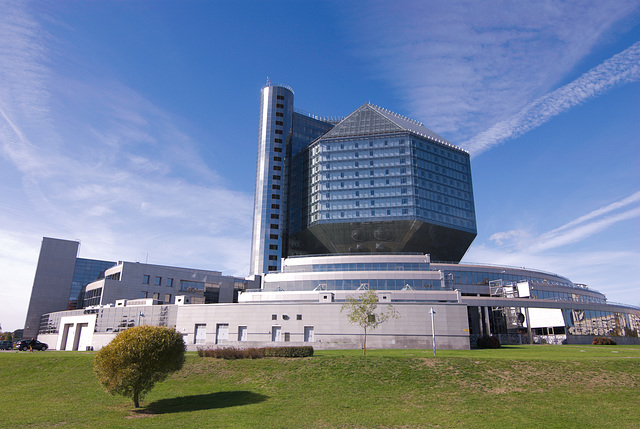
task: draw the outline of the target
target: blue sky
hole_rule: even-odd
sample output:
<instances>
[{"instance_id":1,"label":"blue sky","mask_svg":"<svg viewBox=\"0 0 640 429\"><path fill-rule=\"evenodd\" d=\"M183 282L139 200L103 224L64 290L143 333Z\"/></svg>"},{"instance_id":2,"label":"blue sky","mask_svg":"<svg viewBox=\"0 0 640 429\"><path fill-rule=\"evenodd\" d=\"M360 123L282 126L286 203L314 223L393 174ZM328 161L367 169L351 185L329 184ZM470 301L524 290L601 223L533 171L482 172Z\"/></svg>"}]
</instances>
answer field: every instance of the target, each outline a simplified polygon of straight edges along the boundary
<instances>
[{"instance_id":1,"label":"blue sky","mask_svg":"<svg viewBox=\"0 0 640 429\"><path fill-rule=\"evenodd\" d=\"M421 121L446 139L470 150L479 234L463 261L523 266L557 273L606 293L609 300L640 305L640 79L640 1L556 1L526 2L424 1L295 1L27 2L0 0L0 271L0 323L5 331L23 327L42 236L81 240L80 257L144 262L218 270L235 275L248 274L257 130L259 91L268 79L294 87L297 107L321 115L346 115L367 101Z\"/></svg>"}]
</instances>

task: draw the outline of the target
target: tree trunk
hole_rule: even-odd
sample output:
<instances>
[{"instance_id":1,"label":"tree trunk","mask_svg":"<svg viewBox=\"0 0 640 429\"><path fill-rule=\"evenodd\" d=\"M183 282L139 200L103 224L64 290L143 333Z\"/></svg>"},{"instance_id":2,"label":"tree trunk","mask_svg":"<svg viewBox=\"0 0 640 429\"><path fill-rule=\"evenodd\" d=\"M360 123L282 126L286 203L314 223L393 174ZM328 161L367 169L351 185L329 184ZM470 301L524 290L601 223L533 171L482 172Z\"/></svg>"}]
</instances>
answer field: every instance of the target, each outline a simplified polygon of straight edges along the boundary
<instances>
[{"instance_id":1,"label":"tree trunk","mask_svg":"<svg viewBox=\"0 0 640 429\"><path fill-rule=\"evenodd\" d=\"M363 351L363 355L366 355L366 346L367 334L367 330L365 326L364 330L364 334Z\"/></svg>"},{"instance_id":2,"label":"tree trunk","mask_svg":"<svg viewBox=\"0 0 640 429\"><path fill-rule=\"evenodd\" d=\"M139 408L139 393L136 389L136 391L134 391L133 399L135 408Z\"/></svg>"}]
</instances>

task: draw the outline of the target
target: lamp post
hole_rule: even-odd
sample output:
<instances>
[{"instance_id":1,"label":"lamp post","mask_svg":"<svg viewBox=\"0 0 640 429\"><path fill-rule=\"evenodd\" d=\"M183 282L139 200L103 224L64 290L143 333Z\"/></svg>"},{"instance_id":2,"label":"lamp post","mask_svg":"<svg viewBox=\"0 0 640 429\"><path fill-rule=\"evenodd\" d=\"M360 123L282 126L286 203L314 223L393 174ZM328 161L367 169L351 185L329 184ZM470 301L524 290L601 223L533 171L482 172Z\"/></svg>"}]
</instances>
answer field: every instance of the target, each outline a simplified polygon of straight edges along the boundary
<instances>
[{"instance_id":1,"label":"lamp post","mask_svg":"<svg viewBox=\"0 0 640 429\"><path fill-rule=\"evenodd\" d=\"M434 316L436 313L433 308L432 306L429 313L431 314L432 330L432 337L433 347L434 357L436 357L436 348L435 331L435 327Z\"/></svg>"}]
</instances>

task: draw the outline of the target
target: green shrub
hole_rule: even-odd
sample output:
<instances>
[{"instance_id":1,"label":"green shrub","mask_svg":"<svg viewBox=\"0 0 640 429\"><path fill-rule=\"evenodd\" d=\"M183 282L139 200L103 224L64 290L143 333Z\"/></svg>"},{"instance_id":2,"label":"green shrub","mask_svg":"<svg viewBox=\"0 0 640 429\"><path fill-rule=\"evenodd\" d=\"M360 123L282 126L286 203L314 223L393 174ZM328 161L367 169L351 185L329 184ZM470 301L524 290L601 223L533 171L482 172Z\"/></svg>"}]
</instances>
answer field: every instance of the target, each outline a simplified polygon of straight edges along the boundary
<instances>
[{"instance_id":1,"label":"green shrub","mask_svg":"<svg viewBox=\"0 0 640 429\"><path fill-rule=\"evenodd\" d=\"M606 337L595 337L592 342L593 345L617 345L617 344L613 339Z\"/></svg>"},{"instance_id":2,"label":"green shrub","mask_svg":"<svg viewBox=\"0 0 640 429\"><path fill-rule=\"evenodd\" d=\"M479 337L476 344L478 348L491 348L493 349L502 347L498 337L494 336L488 336L484 335L486 336Z\"/></svg>"},{"instance_id":3,"label":"green shrub","mask_svg":"<svg viewBox=\"0 0 640 429\"><path fill-rule=\"evenodd\" d=\"M198 356L203 357L209 357L221 359L256 359L266 357L306 357L313 356L313 347L309 346L301 347L280 347L252 348L242 349L234 347L230 347L209 349L198 348Z\"/></svg>"},{"instance_id":4,"label":"green shrub","mask_svg":"<svg viewBox=\"0 0 640 429\"><path fill-rule=\"evenodd\" d=\"M300 347L271 347L265 348L265 357L308 357L313 356L314 351L312 346L302 346Z\"/></svg>"},{"instance_id":5,"label":"green shrub","mask_svg":"<svg viewBox=\"0 0 640 429\"><path fill-rule=\"evenodd\" d=\"M185 358L185 345L181 334L173 329L164 327L143 325L127 329L116 336L108 345L97 352L94 361L93 369L99 381L110 394L119 394L133 399L135 407L139 407L139 401L143 395L152 389L156 382L161 382L171 373L182 368Z\"/></svg>"}]
</instances>

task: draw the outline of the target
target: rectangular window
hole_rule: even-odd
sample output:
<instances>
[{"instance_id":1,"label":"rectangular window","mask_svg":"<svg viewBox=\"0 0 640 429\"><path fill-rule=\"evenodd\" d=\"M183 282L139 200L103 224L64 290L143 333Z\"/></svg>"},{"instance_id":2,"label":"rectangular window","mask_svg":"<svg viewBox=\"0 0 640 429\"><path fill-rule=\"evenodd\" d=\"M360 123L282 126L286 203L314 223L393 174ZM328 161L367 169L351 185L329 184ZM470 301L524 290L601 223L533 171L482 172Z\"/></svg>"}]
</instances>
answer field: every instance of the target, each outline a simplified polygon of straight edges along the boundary
<instances>
[{"instance_id":1,"label":"rectangular window","mask_svg":"<svg viewBox=\"0 0 640 429\"><path fill-rule=\"evenodd\" d=\"M160 293L156 292L154 293L153 294L153 299L155 300L159 300L159 294Z\"/></svg>"},{"instance_id":2,"label":"rectangular window","mask_svg":"<svg viewBox=\"0 0 640 429\"><path fill-rule=\"evenodd\" d=\"M371 216L375 216L375 210L371 210Z\"/></svg>"},{"instance_id":3,"label":"rectangular window","mask_svg":"<svg viewBox=\"0 0 640 429\"><path fill-rule=\"evenodd\" d=\"M281 112L276 112L276 116L279 117L283 117L283 113Z\"/></svg>"},{"instance_id":4,"label":"rectangular window","mask_svg":"<svg viewBox=\"0 0 640 429\"><path fill-rule=\"evenodd\" d=\"M274 184L273 186L272 184L272 189L276 190L280 190L280 185L278 185Z\"/></svg>"},{"instance_id":5,"label":"rectangular window","mask_svg":"<svg viewBox=\"0 0 640 429\"><path fill-rule=\"evenodd\" d=\"M270 215L271 219L279 219L279 215L277 214L272 214Z\"/></svg>"},{"instance_id":6,"label":"rectangular window","mask_svg":"<svg viewBox=\"0 0 640 429\"><path fill-rule=\"evenodd\" d=\"M272 314L272 320L277 320L277 314Z\"/></svg>"},{"instance_id":7,"label":"rectangular window","mask_svg":"<svg viewBox=\"0 0 640 429\"><path fill-rule=\"evenodd\" d=\"M141 283L145 284L149 284L150 280L150 276L148 275L143 275L143 282Z\"/></svg>"},{"instance_id":8,"label":"rectangular window","mask_svg":"<svg viewBox=\"0 0 640 429\"><path fill-rule=\"evenodd\" d=\"M281 126L283 126L283 122L281 121L275 121L275 124Z\"/></svg>"},{"instance_id":9,"label":"rectangular window","mask_svg":"<svg viewBox=\"0 0 640 429\"><path fill-rule=\"evenodd\" d=\"M273 160L277 162L281 162L282 160L282 158L277 156L275 156L274 155Z\"/></svg>"},{"instance_id":10,"label":"rectangular window","mask_svg":"<svg viewBox=\"0 0 640 429\"><path fill-rule=\"evenodd\" d=\"M276 171L281 171L281 167L279 166L273 166L273 170Z\"/></svg>"},{"instance_id":11,"label":"rectangular window","mask_svg":"<svg viewBox=\"0 0 640 429\"><path fill-rule=\"evenodd\" d=\"M269 244L269 249L272 250L278 250L278 245L272 245L274 244L270 245Z\"/></svg>"},{"instance_id":12,"label":"rectangular window","mask_svg":"<svg viewBox=\"0 0 640 429\"><path fill-rule=\"evenodd\" d=\"M273 209L278 209L280 208L279 204L272 204L271 207Z\"/></svg>"},{"instance_id":13,"label":"rectangular window","mask_svg":"<svg viewBox=\"0 0 640 429\"><path fill-rule=\"evenodd\" d=\"M282 148L278 147L274 147L274 152L282 153L280 152L282 152Z\"/></svg>"},{"instance_id":14,"label":"rectangular window","mask_svg":"<svg viewBox=\"0 0 640 429\"><path fill-rule=\"evenodd\" d=\"M284 105L279 103L277 103L276 106L276 108L284 108Z\"/></svg>"},{"instance_id":15,"label":"rectangular window","mask_svg":"<svg viewBox=\"0 0 640 429\"><path fill-rule=\"evenodd\" d=\"M281 130L276 129L274 132L276 133L274 134L278 134L282 135L283 133L283 131Z\"/></svg>"},{"instance_id":16,"label":"rectangular window","mask_svg":"<svg viewBox=\"0 0 640 429\"><path fill-rule=\"evenodd\" d=\"M281 180L281 176L277 175L273 175L272 178L274 180Z\"/></svg>"},{"instance_id":17,"label":"rectangular window","mask_svg":"<svg viewBox=\"0 0 640 429\"><path fill-rule=\"evenodd\" d=\"M284 96L280 95L277 95L276 98L278 100L284 100Z\"/></svg>"},{"instance_id":18,"label":"rectangular window","mask_svg":"<svg viewBox=\"0 0 640 429\"><path fill-rule=\"evenodd\" d=\"M281 197L277 194L272 194L272 199L274 199L279 200L280 198Z\"/></svg>"},{"instance_id":19,"label":"rectangular window","mask_svg":"<svg viewBox=\"0 0 640 429\"><path fill-rule=\"evenodd\" d=\"M148 297L147 296L148 292L146 291L141 291L140 297L144 299Z\"/></svg>"},{"instance_id":20,"label":"rectangular window","mask_svg":"<svg viewBox=\"0 0 640 429\"><path fill-rule=\"evenodd\" d=\"M167 278L166 282L166 286L169 287L173 287L173 283L174 279L172 278Z\"/></svg>"},{"instance_id":21,"label":"rectangular window","mask_svg":"<svg viewBox=\"0 0 640 429\"><path fill-rule=\"evenodd\" d=\"M272 224L270 225L271 229L279 229L279 225L277 224Z\"/></svg>"},{"instance_id":22,"label":"rectangular window","mask_svg":"<svg viewBox=\"0 0 640 429\"><path fill-rule=\"evenodd\" d=\"M276 261L277 261L278 257L277 259L277 255L269 255L269 260Z\"/></svg>"},{"instance_id":23,"label":"rectangular window","mask_svg":"<svg viewBox=\"0 0 640 429\"><path fill-rule=\"evenodd\" d=\"M171 302L171 298L172 298L171 294L165 294L164 297L164 303L166 304L170 304Z\"/></svg>"},{"instance_id":24,"label":"rectangular window","mask_svg":"<svg viewBox=\"0 0 640 429\"><path fill-rule=\"evenodd\" d=\"M238 341L247 341L247 326L239 326L238 329Z\"/></svg>"},{"instance_id":25,"label":"rectangular window","mask_svg":"<svg viewBox=\"0 0 640 429\"><path fill-rule=\"evenodd\" d=\"M277 271L277 267L275 266L268 266L268 271Z\"/></svg>"},{"instance_id":26,"label":"rectangular window","mask_svg":"<svg viewBox=\"0 0 640 429\"><path fill-rule=\"evenodd\" d=\"M274 239L276 240L280 237L276 234L270 234L270 239Z\"/></svg>"},{"instance_id":27,"label":"rectangular window","mask_svg":"<svg viewBox=\"0 0 640 429\"><path fill-rule=\"evenodd\" d=\"M302 314L297 314L296 319L297 320L302 320Z\"/></svg>"},{"instance_id":28,"label":"rectangular window","mask_svg":"<svg viewBox=\"0 0 640 429\"><path fill-rule=\"evenodd\" d=\"M162 277L155 276L155 280L154 284L158 286L160 286L162 281Z\"/></svg>"},{"instance_id":29,"label":"rectangular window","mask_svg":"<svg viewBox=\"0 0 640 429\"><path fill-rule=\"evenodd\" d=\"M275 138L274 141L276 143L282 143L282 139L278 138Z\"/></svg>"},{"instance_id":30,"label":"rectangular window","mask_svg":"<svg viewBox=\"0 0 640 429\"><path fill-rule=\"evenodd\" d=\"M197 344L204 344L206 339L206 324L196 324L195 327L194 343Z\"/></svg>"}]
</instances>

